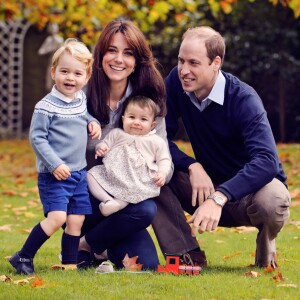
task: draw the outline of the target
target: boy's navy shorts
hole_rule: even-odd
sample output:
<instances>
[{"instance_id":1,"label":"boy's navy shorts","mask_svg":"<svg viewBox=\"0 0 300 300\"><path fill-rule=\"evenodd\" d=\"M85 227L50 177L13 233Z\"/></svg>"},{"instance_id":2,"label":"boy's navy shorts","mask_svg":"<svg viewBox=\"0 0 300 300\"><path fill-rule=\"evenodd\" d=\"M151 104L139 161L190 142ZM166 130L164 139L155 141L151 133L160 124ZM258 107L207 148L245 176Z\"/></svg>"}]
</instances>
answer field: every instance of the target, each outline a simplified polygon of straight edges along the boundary
<instances>
[{"instance_id":1,"label":"boy's navy shorts","mask_svg":"<svg viewBox=\"0 0 300 300\"><path fill-rule=\"evenodd\" d=\"M86 178L86 171L84 168L83 170L71 172L71 176L70 176L65 180L58 181L51 173L38 173L38 185L41 202L42 202L44 211L44 215L47 216L48 212L55 211L64 211L68 214L85 215L92 213L92 209L89 196Z\"/></svg>"}]
</instances>

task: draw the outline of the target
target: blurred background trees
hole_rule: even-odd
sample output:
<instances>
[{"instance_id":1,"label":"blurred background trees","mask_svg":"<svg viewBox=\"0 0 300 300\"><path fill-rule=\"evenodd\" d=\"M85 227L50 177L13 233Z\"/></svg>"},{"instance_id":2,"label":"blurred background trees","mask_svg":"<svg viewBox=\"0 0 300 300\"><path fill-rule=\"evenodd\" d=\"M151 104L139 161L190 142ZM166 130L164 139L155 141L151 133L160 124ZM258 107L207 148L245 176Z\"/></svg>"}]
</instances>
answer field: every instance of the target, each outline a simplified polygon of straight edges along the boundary
<instances>
[{"instance_id":1,"label":"blurred background trees","mask_svg":"<svg viewBox=\"0 0 300 300\"><path fill-rule=\"evenodd\" d=\"M32 25L31 29L28 33L27 44L25 39L25 52L27 51L25 62L27 68L31 67L38 48L47 34L47 25L51 23L59 25L59 33L63 38L72 37L77 37L92 48L103 28L110 20L122 16L128 17L138 25L148 38L155 56L161 64L164 77L177 62L178 49L182 34L190 26L209 25L221 32L226 37L227 49L223 70L234 74L254 87L264 102L275 137L278 142L289 142L300 141L300 98L297 84L300 80L300 0L171 0L167 1L149 0L15 0L6 1L1 0L0 7L0 21L9 22L18 19L28 20ZM27 106L29 121L34 104ZM37 102L45 91L41 91L41 95L31 101ZM36 89L41 90L36 82ZM25 127L29 125L27 120ZM38 80L42 81L39 75Z\"/></svg>"}]
</instances>

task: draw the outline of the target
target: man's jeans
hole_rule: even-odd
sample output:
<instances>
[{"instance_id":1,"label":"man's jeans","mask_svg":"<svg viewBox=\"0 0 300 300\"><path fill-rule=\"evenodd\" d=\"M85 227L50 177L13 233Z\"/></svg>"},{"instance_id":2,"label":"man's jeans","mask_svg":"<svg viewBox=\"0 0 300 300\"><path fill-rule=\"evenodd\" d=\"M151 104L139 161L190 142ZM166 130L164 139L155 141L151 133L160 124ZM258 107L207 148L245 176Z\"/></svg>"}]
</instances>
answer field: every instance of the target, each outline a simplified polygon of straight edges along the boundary
<instances>
[{"instance_id":1,"label":"man's jeans","mask_svg":"<svg viewBox=\"0 0 300 300\"><path fill-rule=\"evenodd\" d=\"M275 179L255 193L248 195L238 201L226 203L222 210L219 226L227 227L248 226L253 226L259 229L256 241L256 264L260 266L266 266L269 264L276 267L275 257L276 251L275 238L289 218L290 195L283 183ZM191 236L191 228L187 222L183 210L191 214L195 211L196 207L192 207L191 202L192 191L188 174L176 171L168 185L162 188L160 196L155 199L158 210L152 224L161 249L163 253L174 253L183 254L195 248L199 247L197 240Z\"/></svg>"}]
</instances>

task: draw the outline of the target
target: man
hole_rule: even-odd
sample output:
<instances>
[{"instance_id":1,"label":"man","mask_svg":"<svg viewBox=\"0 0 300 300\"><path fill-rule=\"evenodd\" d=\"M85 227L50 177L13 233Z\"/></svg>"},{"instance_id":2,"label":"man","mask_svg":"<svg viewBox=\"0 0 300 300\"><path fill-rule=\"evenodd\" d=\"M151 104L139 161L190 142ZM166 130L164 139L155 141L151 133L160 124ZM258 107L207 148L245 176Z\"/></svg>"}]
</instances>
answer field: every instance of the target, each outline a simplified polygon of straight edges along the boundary
<instances>
[{"instance_id":1,"label":"man","mask_svg":"<svg viewBox=\"0 0 300 300\"><path fill-rule=\"evenodd\" d=\"M162 189L160 196L157 200L158 212L153 224L154 229L163 253L180 253L184 261L203 266L207 265L205 253L201 251L195 237L197 231L201 233L216 229L218 225L226 227L243 226L255 226L259 230L256 242L256 255L255 262L257 266L265 267L269 265L277 267L275 239L289 217L290 196L286 186L286 177L279 159L273 135L261 100L254 89L230 74L221 71L225 53L225 43L221 35L211 28L203 26L187 30L183 37L178 56L178 66L173 69L166 79L168 113L166 119L168 138L170 142L170 149L175 168L175 172L168 186ZM179 119L181 117L195 154L195 159L185 154L171 141L177 132ZM184 210L192 215L187 224L183 211Z\"/></svg>"}]
</instances>

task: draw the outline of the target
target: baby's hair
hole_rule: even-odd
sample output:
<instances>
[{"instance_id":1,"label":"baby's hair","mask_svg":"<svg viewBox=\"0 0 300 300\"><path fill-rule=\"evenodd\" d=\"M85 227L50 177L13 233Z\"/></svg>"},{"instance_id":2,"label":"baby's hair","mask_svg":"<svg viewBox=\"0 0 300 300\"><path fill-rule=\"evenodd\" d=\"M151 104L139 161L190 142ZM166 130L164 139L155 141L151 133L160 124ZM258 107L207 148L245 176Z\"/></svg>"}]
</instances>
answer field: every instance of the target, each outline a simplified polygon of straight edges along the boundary
<instances>
[{"instance_id":1,"label":"baby's hair","mask_svg":"<svg viewBox=\"0 0 300 300\"><path fill-rule=\"evenodd\" d=\"M130 98L128 98L124 104L123 115L126 109L129 104L136 104L140 106L141 108L145 108L145 107L149 108L152 112L154 116L154 119L158 116L159 112L159 108L158 106L151 98L139 95L138 96L134 96Z\"/></svg>"},{"instance_id":2,"label":"baby's hair","mask_svg":"<svg viewBox=\"0 0 300 300\"><path fill-rule=\"evenodd\" d=\"M56 68L58 64L59 59L64 52L68 52L73 57L86 65L87 76L90 77L92 70L93 58L92 54L84 43L81 42L74 38L68 38L64 43L54 54L52 58L52 68Z\"/></svg>"}]
</instances>

